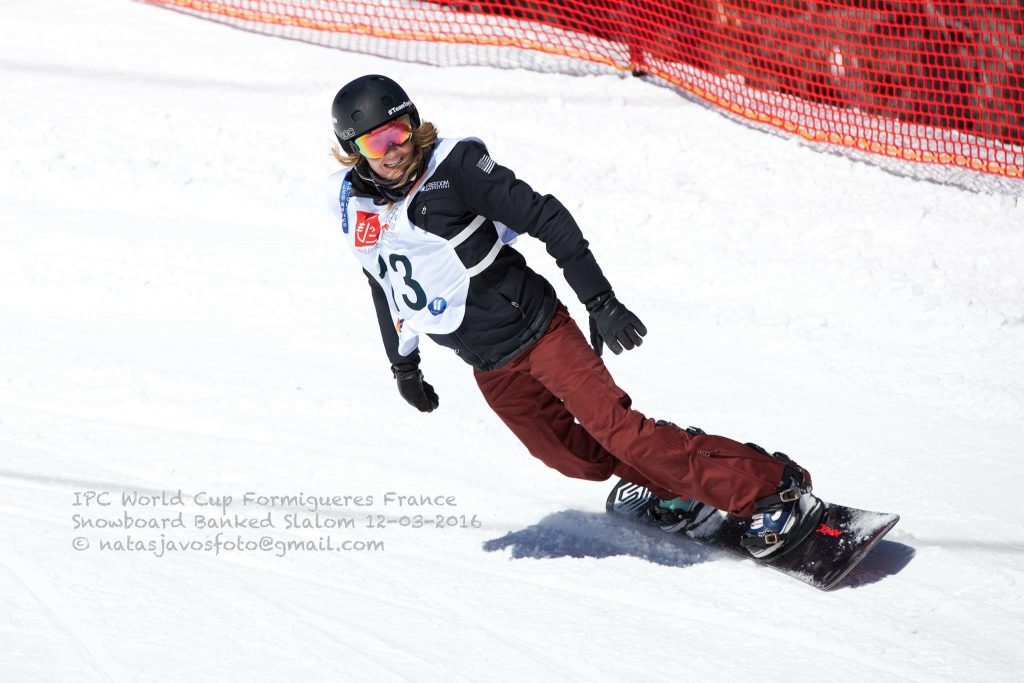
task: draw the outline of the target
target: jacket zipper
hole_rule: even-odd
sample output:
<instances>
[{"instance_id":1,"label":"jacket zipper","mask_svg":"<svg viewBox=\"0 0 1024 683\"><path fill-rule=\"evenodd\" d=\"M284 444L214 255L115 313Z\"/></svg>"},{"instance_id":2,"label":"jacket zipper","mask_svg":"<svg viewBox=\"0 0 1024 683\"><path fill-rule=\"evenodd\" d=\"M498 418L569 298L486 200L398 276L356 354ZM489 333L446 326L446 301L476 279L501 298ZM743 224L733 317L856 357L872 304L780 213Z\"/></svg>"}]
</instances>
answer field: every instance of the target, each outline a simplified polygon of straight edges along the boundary
<instances>
[{"instance_id":1,"label":"jacket zipper","mask_svg":"<svg viewBox=\"0 0 1024 683\"><path fill-rule=\"evenodd\" d=\"M496 294L506 301L519 312L521 318L525 320L525 315L522 310L519 302L506 296L502 292L492 285L491 288Z\"/></svg>"}]
</instances>

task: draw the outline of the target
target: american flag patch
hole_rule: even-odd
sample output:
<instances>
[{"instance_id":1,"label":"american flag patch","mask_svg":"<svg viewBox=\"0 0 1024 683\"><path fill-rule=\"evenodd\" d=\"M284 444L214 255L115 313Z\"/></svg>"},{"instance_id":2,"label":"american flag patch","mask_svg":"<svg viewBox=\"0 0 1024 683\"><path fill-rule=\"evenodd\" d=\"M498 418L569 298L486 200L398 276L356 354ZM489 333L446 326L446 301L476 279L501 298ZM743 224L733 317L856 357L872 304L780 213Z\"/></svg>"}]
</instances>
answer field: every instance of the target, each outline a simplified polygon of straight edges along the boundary
<instances>
[{"instance_id":1,"label":"american flag patch","mask_svg":"<svg viewBox=\"0 0 1024 683\"><path fill-rule=\"evenodd\" d=\"M477 163L477 167L481 169L485 174L489 174L493 170L495 163L489 156L485 154Z\"/></svg>"}]
</instances>

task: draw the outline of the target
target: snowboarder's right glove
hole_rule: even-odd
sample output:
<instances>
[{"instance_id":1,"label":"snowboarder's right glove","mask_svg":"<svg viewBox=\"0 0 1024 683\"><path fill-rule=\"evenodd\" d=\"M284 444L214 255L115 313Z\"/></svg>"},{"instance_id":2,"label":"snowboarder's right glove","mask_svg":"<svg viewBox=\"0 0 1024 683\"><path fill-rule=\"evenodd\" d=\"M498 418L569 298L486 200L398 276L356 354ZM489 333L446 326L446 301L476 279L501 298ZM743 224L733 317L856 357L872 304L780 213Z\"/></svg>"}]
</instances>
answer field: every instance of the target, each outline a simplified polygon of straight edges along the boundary
<instances>
[{"instance_id":1,"label":"snowboarder's right glove","mask_svg":"<svg viewBox=\"0 0 1024 683\"><path fill-rule=\"evenodd\" d=\"M585 305L590 315L590 333L591 343L597 355L601 357L604 343L616 355L620 354L624 348L629 350L642 344L642 337L647 334L647 329L637 316L619 302L611 290L588 300Z\"/></svg>"},{"instance_id":2,"label":"snowboarder's right glove","mask_svg":"<svg viewBox=\"0 0 1024 683\"><path fill-rule=\"evenodd\" d=\"M438 396L431 385L423 380L423 375L419 368L417 363L397 363L390 366L398 385L399 393L407 402L422 412L430 412L437 408L439 404Z\"/></svg>"}]
</instances>

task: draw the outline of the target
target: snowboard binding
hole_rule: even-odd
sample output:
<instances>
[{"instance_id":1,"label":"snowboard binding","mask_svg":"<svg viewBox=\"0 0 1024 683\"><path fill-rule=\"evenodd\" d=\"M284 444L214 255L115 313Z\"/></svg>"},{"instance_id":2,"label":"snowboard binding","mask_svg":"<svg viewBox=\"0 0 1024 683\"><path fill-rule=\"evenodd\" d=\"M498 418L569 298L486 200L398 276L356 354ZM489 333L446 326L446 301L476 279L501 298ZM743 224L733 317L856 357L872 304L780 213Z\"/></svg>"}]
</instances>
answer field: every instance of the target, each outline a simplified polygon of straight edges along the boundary
<instances>
[{"instance_id":1,"label":"snowboard binding","mask_svg":"<svg viewBox=\"0 0 1024 683\"><path fill-rule=\"evenodd\" d=\"M692 498L677 497L671 500L660 500L646 510L651 521L665 531L684 533L693 529L700 525L717 511Z\"/></svg>"},{"instance_id":2,"label":"snowboard binding","mask_svg":"<svg viewBox=\"0 0 1024 683\"><path fill-rule=\"evenodd\" d=\"M782 556L790 550L798 546L817 528L823 517L826 507L824 503L811 493L810 475L792 461L786 454L778 452L768 455L766 450L755 444L746 444L768 456L785 462L781 484L776 493L755 501L755 513L751 518L747 530L740 539L740 545L755 558L764 561L770 561Z\"/></svg>"}]
</instances>

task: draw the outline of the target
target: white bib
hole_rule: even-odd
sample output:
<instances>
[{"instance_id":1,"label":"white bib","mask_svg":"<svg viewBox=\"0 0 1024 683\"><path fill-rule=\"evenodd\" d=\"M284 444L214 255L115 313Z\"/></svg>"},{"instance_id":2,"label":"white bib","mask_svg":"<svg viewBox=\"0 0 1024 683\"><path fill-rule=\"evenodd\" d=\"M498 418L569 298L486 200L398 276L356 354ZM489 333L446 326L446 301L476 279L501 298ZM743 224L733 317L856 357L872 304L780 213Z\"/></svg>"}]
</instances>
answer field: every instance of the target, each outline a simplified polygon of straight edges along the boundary
<instances>
[{"instance_id":1,"label":"white bib","mask_svg":"<svg viewBox=\"0 0 1024 683\"><path fill-rule=\"evenodd\" d=\"M336 218L341 220L348 244L364 269L376 278L386 295L399 336L399 353L405 357L417 348L420 334L446 334L455 331L461 324L464 317L470 278L485 270L495 259L502 246L515 238L515 233L500 223L494 223L496 232L494 245L480 262L468 268L463 265L455 249L486 222L486 217L479 215L452 239L439 237L413 225L407 214L409 204L420 188L426 184L436 168L448 155L460 139L442 139L438 143L423 176L410 193L398 203L381 206L366 197L352 197L344 171L331 175L332 208Z\"/></svg>"}]
</instances>

